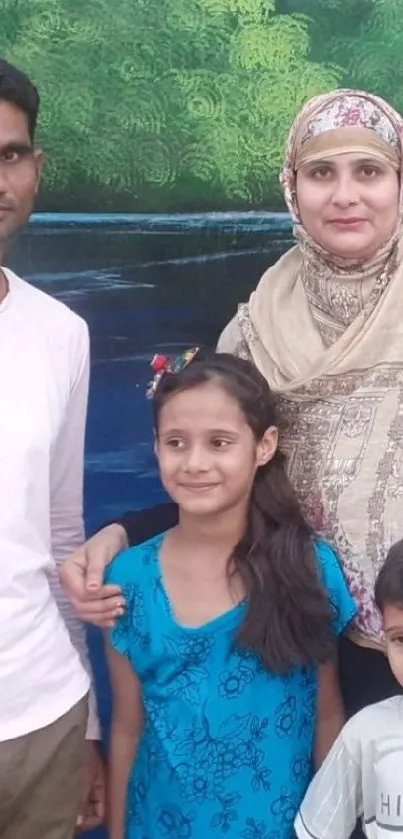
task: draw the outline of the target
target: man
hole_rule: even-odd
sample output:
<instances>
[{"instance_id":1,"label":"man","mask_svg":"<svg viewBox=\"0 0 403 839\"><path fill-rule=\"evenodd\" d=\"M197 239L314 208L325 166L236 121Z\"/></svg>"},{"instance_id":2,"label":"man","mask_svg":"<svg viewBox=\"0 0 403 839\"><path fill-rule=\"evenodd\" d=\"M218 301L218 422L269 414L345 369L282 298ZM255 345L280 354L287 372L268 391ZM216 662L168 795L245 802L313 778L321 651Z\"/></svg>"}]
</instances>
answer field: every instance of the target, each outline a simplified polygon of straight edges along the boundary
<instances>
[{"instance_id":1,"label":"man","mask_svg":"<svg viewBox=\"0 0 403 839\"><path fill-rule=\"evenodd\" d=\"M71 839L78 824L85 828L99 823L102 816L103 774L96 742L99 734L94 701L88 713L89 667L83 626L74 617L60 587L57 568L83 539L82 498L84 439L88 383L89 340L86 324L66 307L23 281L4 267L0 273L0 839ZM7 241L29 218L40 178L44 155L33 146L39 102L38 93L27 78L4 61L0 61L0 265Z\"/></svg>"}]
</instances>

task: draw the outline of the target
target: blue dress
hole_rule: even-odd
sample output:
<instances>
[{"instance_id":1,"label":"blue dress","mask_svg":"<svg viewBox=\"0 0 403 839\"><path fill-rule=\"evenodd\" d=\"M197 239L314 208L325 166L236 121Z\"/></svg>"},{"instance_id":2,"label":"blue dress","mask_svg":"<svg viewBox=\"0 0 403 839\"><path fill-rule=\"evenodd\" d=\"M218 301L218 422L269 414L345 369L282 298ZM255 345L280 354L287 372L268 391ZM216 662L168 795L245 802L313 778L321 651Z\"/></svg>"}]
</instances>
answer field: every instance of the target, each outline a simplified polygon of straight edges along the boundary
<instances>
[{"instance_id":1,"label":"blue dress","mask_svg":"<svg viewBox=\"0 0 403 839\"><path fill-rule=\"evenodd\" d=\"M317 670L296 668L285 678L269 673L253 653L234 648L236 633L244 615L245 604L239 605L200 628L185 628L175 621L163 583L159 558L163 534L124 552L110 565L106 581L123 585L127 603L127 610L110 634L115 649L128 657L142 685L145 714L145 724L128 787L126 839L213 839L227 836L231 839L292 839L295 816L311 778L317 692ZM340 633L356 614L356 606L350 595L336 556L328 545L318 541L317 554L325 585L336 608L335 633Z\"/></svg>"}]
</instances>

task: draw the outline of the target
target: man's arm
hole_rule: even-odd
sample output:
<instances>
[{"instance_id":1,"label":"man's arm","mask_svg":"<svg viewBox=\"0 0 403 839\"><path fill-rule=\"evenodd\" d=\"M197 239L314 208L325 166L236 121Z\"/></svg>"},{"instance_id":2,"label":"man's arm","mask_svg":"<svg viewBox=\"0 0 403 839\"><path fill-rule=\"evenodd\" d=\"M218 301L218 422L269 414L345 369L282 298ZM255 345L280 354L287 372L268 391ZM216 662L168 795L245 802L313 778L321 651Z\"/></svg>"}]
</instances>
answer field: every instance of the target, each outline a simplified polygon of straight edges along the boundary
<instances>
[{"instance_id":1,"label":"man's arm","mask_svg":"<svg viewBox=\"0 0 403 839\"><path fill-rule=\"evenodd\" d=\"M84 542L83 498L84 445L89 381L89 339L87 327L80 319L70 347L72 374L70 397L63 422L51 453L50 484L50 513L52 554L57 566L61 565L73 550ZM75 613L62 587L57 570L50 576L50 586L61 614L67 626L73 643L87 672L91 672L84 626ZM100 740L100 733L96 707L95 695L91 691L87 739Z\"/></svg>"}]
</instances>

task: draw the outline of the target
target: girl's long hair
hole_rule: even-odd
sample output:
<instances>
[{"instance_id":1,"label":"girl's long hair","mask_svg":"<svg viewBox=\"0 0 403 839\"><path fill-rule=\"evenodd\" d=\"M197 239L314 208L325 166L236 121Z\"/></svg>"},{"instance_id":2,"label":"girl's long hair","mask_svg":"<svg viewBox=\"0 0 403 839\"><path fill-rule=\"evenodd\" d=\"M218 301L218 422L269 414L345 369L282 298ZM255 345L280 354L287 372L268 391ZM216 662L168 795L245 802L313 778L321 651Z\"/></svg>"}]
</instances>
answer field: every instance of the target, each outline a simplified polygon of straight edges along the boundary
<instances>
[{"instance_id":1,"label":"girl's long hair","mask_svg":"<svg viewBox=\"0 0 403 839\"><path fill-rule=\"evenodd\" d=\"M236 546L230 559L229 568L239 575L245 588L248 606L246 616L239 630L238 645L256 653L268 669L274 673L286 673L294 666L304 667L327 660L335 649L331 626L334 615L327 595L322 584L315 551L313 533L304 518L286 472L284 456L278 448L271 461L257 470L249 502L247 526L245 535ZM153 402L155 431L158 436L158 422L161 410L171 396L214 380L238 403L257 442L261 440L268 427L277 425L274 398L265 379L251 363L231 355L217 353L208 357L199 354L191 364L177 373L164 375L159 383Z\"/></svg>"}]
</instances>

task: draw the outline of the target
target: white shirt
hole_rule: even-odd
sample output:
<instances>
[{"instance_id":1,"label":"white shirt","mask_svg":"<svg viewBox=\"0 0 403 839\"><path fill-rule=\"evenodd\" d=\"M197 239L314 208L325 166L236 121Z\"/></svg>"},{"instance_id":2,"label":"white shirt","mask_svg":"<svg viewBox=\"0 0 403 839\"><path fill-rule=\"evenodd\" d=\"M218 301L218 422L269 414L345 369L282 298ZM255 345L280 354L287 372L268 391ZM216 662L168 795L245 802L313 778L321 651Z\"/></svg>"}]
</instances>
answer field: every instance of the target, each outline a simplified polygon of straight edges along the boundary
<instances>
[{"instance_id":1,"label":"white shirt","mask_svg":"<svg viewBox=\"0 0 403 839\"><path fill-rule=\"evenodd\" d=\"M64 305L26 283L8 270L3 269L9 284L9 292L0 306L0 742L18 737L51 724L70 710L89 691L88 659L83 625L73 614L59 583L57 567L84 538L82 511L83 455L88 387L89 341L86 323ZM95 707L92 703L88 734L91 739L99 736Z\"/></svg>"},{"instance_id":2,"label":"white shirt","mask_svg":"<svg viewBox=\"0 0 403 839\"><path fill-rule=\"evenodd\" d=\"M367 707L354 716L345 726L310 786L296 819L295 830L299 839L349 839L357 820L362 817L364 834L370 839L392 839L403 834L403 696L398 696Z\"/></svg>"}]
</instances>

